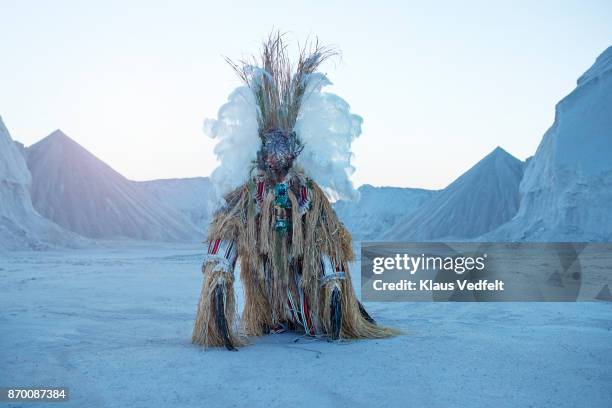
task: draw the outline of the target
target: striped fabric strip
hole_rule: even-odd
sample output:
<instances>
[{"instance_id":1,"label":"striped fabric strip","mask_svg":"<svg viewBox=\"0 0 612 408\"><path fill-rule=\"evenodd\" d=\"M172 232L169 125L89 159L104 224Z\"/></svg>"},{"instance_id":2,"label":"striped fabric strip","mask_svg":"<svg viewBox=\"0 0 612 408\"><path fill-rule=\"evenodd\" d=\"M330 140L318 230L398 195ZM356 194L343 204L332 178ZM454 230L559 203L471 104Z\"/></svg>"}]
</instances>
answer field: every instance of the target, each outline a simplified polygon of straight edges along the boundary
<instances>
[{"instance_id":1,"label":"striped fabric strip","mask_svg":"<svg viewBox=\"0 0 612 408\"><path fill-rule=\"evenodd\" d=\"M214 270L224 270L232 273L237 259L237 246L235 240L226 240L216 239L208 242L208 252L204 260L204 265L209 262L216 262L219 267Z\"/></svg>"},{"instance_id":2,"label":"striped fabric strip","mask_svg":"<svg viewBox=\"0 0 612 408\"><path fill-rule=\"evenodd\" d=\"M255 191L255 195L254 197L259 209L260 209L263 204L264 197L265 193L265 180L263 176L260 175L255 177L256 188Z\"/></svg>"},{"instance_id":3,"label":"striped fabric strip","mask_svg":"<svg viewBox=\"0 0 612 408\"><path fill-rule=\"evenodd\" d=\"M298 201L300 216L306 213L310 208L312 199L312 194L310 190L306 185L302 185L300 188L299 196Z\"/></svg>"},{"instance_id":4,"label":"striped fabric strip","mask_svg":"<svg viewBox=\"0 0 612 408\"><path fill-rule=\"evenodd\" d=\"M335 280L341 280L346 278L344 270L343 272L342 263L335 265L329 256L323 255L321 259L322 271L323 269L323 275L321 279L321 286L330 281Z\"/></svg>"}]
</instances>

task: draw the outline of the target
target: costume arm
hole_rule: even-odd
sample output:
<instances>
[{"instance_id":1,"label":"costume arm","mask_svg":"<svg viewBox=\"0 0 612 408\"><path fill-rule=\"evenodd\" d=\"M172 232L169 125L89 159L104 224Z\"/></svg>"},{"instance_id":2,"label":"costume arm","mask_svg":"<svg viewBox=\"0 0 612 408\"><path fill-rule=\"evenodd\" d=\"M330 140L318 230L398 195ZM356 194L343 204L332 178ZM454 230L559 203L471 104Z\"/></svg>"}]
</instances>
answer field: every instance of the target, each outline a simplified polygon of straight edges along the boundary
<instances>
[{"instance_id":1,"label":"costume arm","mask_svg":"<svg viewBox=\"0 0 612 408\"><path fill-rule=\"evenodd\" d=\"M224 346L231 351L243 342L237 332L235 321L235 300L233 287L234 283L234 270L238 254L237 250L238 224L240 220L239 202L233 202L227 201L231 203L216 214L209 228L207 250L202 267L203 283L192 338L194 343L206 346Z\"/></svg>"},{"instance_id":2,"label":"costume arm","mask_svg":"<svg viewBox=\"0 0 612 408\"><path fill-rule=\"evenodd\" d=\"M321 268L320 282L323 299L323 323L325 330L332 339L344 338L387 337L393 333L389 329L376 325L374 321L357 298L351 280L348 265L354 258L351 235L339 219L328 200L318 186L314 185L314 197L313 206L317 213L309 213L305 216L311 217L312 224L319 227L312 235L323 237L320 248ZM316 219L322 217L322 222Z\"/></svg>"}]
</instances>

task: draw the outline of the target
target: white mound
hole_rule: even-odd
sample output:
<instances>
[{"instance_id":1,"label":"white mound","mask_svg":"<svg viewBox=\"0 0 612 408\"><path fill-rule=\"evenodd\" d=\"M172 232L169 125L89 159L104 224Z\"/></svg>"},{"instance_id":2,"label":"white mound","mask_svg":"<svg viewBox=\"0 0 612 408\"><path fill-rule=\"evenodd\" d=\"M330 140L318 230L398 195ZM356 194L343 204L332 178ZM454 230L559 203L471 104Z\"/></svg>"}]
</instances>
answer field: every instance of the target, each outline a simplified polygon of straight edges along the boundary
<instances>
[{"instance_id":1,"label":"white mound","mask_svg":"<svg viewBox=\"0 0 612 408\"><path fill-rule=\"evenodd\" d=\"M355 200L342 200L335 203L334 208L340 218L349 230L355 240L377 240L382 238L401 218L414 212L429 198L437 192L430 190L412 188L376 187L369 185L364 185L358 188L359 198Z\"/></svg>"},{"instance_id":2,"label":"white mound","mask_svg":"<svg viewBox=\"0 0 612 408\"><path fill-rule=\"evenodd\" d=\"M492 240L513 241L612 241L612 46L598 57L595 63L578 80L576 89L557 104L555 120L551 128L545 133L535 155L526 168L524 178L520 186L521 202L517 216L510 222L483 238Z\"/></svg>"},{"instance_id":3,"label":"white mound","mask_svg":"<svg viewBox=\"0 0 612 408\"><path fill-rule=\"evenodd\" d=\"M127 179L64 134L58 130L27 149L27 160L32 176L32 185L31 192L33 205L43 216L70 230L87 237L108 239L123 238L162 241L197 241L203 235L179 212L165 206L151 194L134 182Z\"/></svg>"},{"instance_id":4,"label":"white mound","mask_svg":"<svg viewBox=\"0 0 612 408\"><path fill-rule=\"evenodd\" d=\"M498 147L469 170L444 189L430 198L417 210L403 219L384 237L389 240L404 241L467 239L476 237L495 228L509 220L515 215L519 204L518 188L523 172L523 162Z\"/></svg>"},{"instance_id":5,"label":"white mound","mask_svg":"<svg viewBox=\"0 0 612 408\"><path fill-rule=\"evenodd\" d=\"M15 250L38 249L75 244L78 240L74 235L65 231L57 225L41 217L33 208L29 191L31 181L31 177L23 155L18 146L12 139L1 118L0 119L0 250Z\"/></svg>"}]
</instances>

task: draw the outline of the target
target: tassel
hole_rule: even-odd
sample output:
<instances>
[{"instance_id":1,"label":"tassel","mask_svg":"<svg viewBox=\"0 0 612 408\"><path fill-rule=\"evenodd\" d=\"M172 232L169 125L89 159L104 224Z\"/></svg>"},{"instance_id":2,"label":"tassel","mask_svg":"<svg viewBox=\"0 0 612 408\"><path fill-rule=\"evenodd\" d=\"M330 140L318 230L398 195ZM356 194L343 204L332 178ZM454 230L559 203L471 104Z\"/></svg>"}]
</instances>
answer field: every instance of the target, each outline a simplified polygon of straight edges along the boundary
<instances>
[{"instance_id":1,"label":"tassel","mask_svg":"<svg viewBox=\"0 0 612 408\"><path fill-rule=\"evenodd\" d=\"M228 350L233 351L237 351L232 342L230 338L228 325L227 320L225 316L225 300L226 296L225 289L225 282L221 281L216 285L215 290L215 318L217 329L223 340L225 346Z\"/></svg>"},{"instance_id":2,"label":"tassel","mask_svg":"<svg viewBox=\"0 0 612 408\"><path fill-rule=\"evenodd\" d=\"M342 302L339 285L335 285L332 291L330 309L330 325L331 331L330 335L332 340L336 340L340 338L340 333L342 325Z\"/></svg>"},{"instance_id":3,"label":"tassel","mask_svg":"<svg viewBox=\"0 0 612 408\"><path fill-rule=\"evenodd\" d=\"M235 325L235 300L233 292L233 278L231 273L223 270L214 270L218 265L214 262L209 262L204 267L204 278L194 326L192 336L192 343L207 347L212 346L225 346L229 349L228 345L234 347L246 344L244 337L238 334Z\"/></svg>"}]
</instances>

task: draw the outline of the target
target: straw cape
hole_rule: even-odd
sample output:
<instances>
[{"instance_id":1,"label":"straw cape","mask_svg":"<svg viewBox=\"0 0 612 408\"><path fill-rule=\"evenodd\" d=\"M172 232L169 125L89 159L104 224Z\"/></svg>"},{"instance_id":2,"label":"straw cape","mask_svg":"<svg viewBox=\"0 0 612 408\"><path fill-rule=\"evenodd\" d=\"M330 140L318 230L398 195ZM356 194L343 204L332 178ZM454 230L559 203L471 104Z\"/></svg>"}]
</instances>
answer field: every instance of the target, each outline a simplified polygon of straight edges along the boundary
<instances>
[{"instance_id":1,"label":"straw cape","mask_svg":"<svg viewBox=\"0 0 612 408\"><path fill-rule=\"evenodd\" d=\"M216 212L208 230L208 251L202 267L204 278L192 338L193 343L206 346L223 346L232 351L248 342L248 337L291 330L334 339L382 338L396 334L395 330L377 325L356 297L349 272L349 263L354 259L351 236L335 213L325 193L294 161L303 149L303 143L294 128L303 98L307 96L310 81L319 77L313 75L321 63L337 53L332 49L315 43L301 49L295 69L291 63L281 34L271 34L264 44L261 58L253 63L228 61L253 93L257 108L258 135L262 144L253 163L249 180L225 196L225 205ZM240 275L245 294L245 304L240 321L236 314L234 291L234 268L239 261Z\"/></svg>"}]
</instances>

